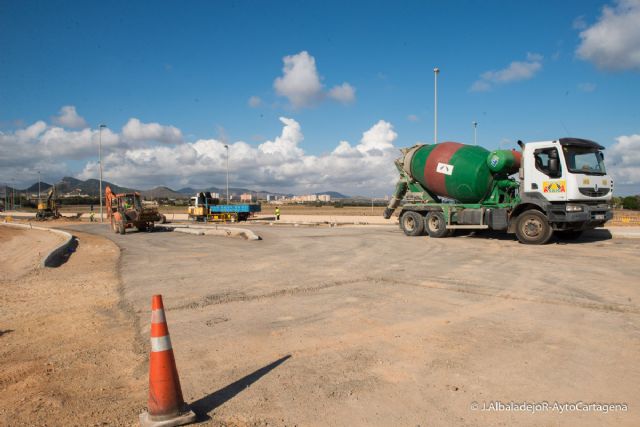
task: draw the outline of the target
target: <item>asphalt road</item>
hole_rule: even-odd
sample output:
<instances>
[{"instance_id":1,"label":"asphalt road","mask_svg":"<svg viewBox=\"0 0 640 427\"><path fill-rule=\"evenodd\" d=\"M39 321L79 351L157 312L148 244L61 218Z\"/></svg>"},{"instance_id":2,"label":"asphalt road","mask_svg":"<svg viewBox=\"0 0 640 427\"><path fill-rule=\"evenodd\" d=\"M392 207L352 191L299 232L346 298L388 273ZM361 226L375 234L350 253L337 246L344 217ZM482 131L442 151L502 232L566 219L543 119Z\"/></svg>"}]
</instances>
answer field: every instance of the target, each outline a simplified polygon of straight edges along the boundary
<instances>
[{"instance_id":1,"label":"asphalt road","mask_svg":"<svg viewBox=\"0 0 640 427\"><path fill-rule=\"evenodd\" d=\"M185 397L198 410L212 417L209 423L295 425L640 425L640 329L639 240L611 238L605 230L594 231L575 242L526 247L510 237L494 234L437 239L405 237L396 227L330 227L251 226L264 240L255 241L167 232L112 234L106 225L80 225L68 227L109 237L122 249L120 265L124 301L139 315L140 340L147 341L151 294L163 294ZM557 411L490 411L492 402L625 403L628 411L577 411L561 414Z\"/></svg>"}]
</instances>

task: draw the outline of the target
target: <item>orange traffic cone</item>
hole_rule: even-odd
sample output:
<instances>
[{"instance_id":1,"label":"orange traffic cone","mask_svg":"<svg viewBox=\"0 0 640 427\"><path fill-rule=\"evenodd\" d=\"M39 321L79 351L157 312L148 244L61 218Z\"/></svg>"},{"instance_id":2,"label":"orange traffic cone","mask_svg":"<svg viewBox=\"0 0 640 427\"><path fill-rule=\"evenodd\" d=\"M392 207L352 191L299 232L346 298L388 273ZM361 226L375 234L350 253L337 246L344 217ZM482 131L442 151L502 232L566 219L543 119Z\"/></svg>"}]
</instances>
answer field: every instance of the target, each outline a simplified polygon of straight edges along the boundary
<instances>
[{"instance_id":1,"label":"orange traffic cone","mask_svg":"<svg viewBox=\"0 0 640 427\"><path fill-rule=\"evenodd\" d=\"M151 349L149 367L149 388L148 411L140 414L140 422L142 427L167 427L184 425L196 421L196 415L184 402L165 316L163 304L161 295L153 295L152 300L151 333Z\"/></svg>"}]
</instances>

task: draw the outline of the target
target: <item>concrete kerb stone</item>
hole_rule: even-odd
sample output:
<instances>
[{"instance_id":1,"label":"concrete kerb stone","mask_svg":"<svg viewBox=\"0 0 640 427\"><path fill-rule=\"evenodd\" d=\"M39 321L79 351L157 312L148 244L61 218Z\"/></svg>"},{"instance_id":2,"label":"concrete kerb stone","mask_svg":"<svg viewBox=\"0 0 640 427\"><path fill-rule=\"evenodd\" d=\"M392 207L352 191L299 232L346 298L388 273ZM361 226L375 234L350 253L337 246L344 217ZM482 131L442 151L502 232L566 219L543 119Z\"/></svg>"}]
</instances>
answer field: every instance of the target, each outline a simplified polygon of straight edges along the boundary
<instances>
[{"instance_id":1,"label":"concrete kerb stone","mask_svg":"<svg viewBox=\"0 0 640 427\"><path fill-rule=\"evenodd\" d=\"M172 225L157 224L156 227L165 228L170 228L174 231L195 235L211 235L227 237L240 237L246 240L261 240L260 236L256 234L251 230L241 228L214 226L216 227L206 226L200 226L181 224L170 224Z\"/></svg>"},{"instance_id":2,"label":"concrete kerb stone","mask_svg":"<svg viewBox=\"0 0 640 427\"><path fill-rule=\"evenodd\" d=\"M32 229L51 232L60 235L65 239L63 243L50 251L41 261L41 267L56 267L60 265L64 259L69 253L75 241L73 235L67 232L61 230L50 228L35 226L31 224L0 223L0 225L16 228L25 229Z\"/></svg>"}]
</instances>

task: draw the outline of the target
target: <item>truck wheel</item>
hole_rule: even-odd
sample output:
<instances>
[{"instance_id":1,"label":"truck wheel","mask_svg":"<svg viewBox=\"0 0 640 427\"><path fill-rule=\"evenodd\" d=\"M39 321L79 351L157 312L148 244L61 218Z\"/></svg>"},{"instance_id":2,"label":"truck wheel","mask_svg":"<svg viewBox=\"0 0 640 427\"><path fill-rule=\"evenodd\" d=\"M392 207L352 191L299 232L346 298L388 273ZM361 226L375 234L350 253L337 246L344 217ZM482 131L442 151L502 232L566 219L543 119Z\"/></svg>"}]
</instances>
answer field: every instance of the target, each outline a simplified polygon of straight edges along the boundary
<instances>
[{"instance_id":1,"label":"truck wheel","mask_svg":"<svg viewBox=\"0 0 640 427\"><path fill-rule=\"evenodd\" d=\"M562 240L566 240L571 241L576 240L582 235L583 231L581 230L559 230L554 232L554 235L558 238Z\"/></svg>"},{"instance_id":2,"label":"truck wheel","mask_svg":"<svg viewBox=\"0 0 640 427\"><path fill-rule=\"evenodd\" d=\"M163 214L160 215L160 220L158 222L161 224L165 224L166 222L166 216Z\"/></svg>"},{"instance_id":3,"label":"truck wheel","mask_svg":"<svg viewBox=\"0 0 640 427\"><path fill-rule=\"evenodd\" d=\"M446 222L444 216L442 212L436 212L432 211L427 214L425 222L428 235L432 238L439 238L446 237L450 235L450 231L446 227Z\"/></svg>"},{"instance_id":4,"label":"truck wheel","mask_svg":"<svg viewBox=\"0 0 640 427\"><path fill-rule=\"evenodd\" d=\"M516 235L519 241L524 244L541 245L547 243L553 234L553 231L544 214L539 211L531 209L533 210L528 210L519 215L516 226Z\"/></svg>"},{"instance_id":5,"label":"truck wheel","mask_svg":"<svg viewBox=\"0 0 640 427\"><path fill-rule=\"evenodd\" d=\"M400 218L400 225L405 235L410 236L418 236L423 234L424 230L424 218L418 212L408 211L404 212Z\"/></svg>"},{"instance_id":6,"label":"truck wheel","mask_svg":"<svg viewBox=\"0 0 640 427\"><path fill-rule=\"evenodd\" d=\"M136 224L136 228L141 232L143 232L147 231L147 224L145 223L138 223L140 224Z\"/></svg>"},{"instance_id":7,"label":"truck wheel","mask_svg":"<svg viewBox=\"0 0 640 427\"><path fill-rule=\"evenodd\" d=\"M126 232L125 226L123 221L119 221L118 224L118 230L119 234L120 234L124 235Z\"/></svg>"}]
</instances>

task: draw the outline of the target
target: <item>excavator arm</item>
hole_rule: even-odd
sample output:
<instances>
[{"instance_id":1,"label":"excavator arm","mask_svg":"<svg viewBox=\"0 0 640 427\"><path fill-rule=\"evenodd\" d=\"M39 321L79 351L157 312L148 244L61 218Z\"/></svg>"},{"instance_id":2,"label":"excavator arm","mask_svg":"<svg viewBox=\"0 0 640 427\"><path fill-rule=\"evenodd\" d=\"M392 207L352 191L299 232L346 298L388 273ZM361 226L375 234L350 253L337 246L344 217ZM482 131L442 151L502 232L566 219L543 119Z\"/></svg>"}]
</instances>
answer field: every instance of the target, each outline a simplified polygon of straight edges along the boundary
<instances>
[{"instance_id":1,"label":"excavator arm","mask_svg":"<svg viewBox=\"0 0 640 427\"><path fill-rule=\"evenodd\" d=\"M115 199L115 195L112 191L109 186L106 186L105 191L105 201L107 213L107 218L111 218L112 214L113 214L112 209L113 200Z\"/></svg>"}]
</instances>

